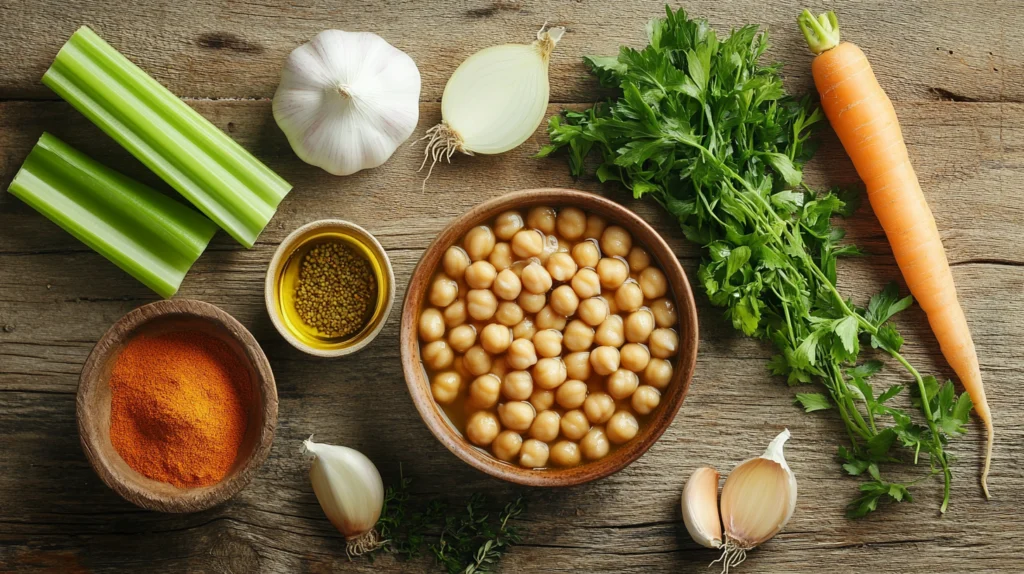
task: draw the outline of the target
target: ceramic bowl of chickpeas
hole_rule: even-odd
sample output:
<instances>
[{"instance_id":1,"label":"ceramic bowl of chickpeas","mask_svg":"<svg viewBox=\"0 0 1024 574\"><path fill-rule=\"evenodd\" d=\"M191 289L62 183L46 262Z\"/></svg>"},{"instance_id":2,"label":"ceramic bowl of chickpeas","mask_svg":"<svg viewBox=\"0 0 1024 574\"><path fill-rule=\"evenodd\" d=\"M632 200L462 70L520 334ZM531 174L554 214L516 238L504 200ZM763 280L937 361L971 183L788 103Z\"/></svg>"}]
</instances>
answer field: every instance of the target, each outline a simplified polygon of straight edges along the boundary
<instances>
[{"instance_id":1,"label":"ceramic bowl of chickpeas","mask_svg":"<svg viewBox=\"0 0 1024 574\"><path fill-rule=\"evenodd\" d=\"M425 252L410 281L402 314L401 347L404 371L413 401L430 430L449 450L475 468L511 482L539 486L562 486L582 483L612 474L638 459L670 425L684 399L697 355L697 320L692 292L679 262L660 234L632 211L597 194L565 189L540 189L515 192L484 203L451 223Z\"/></svg>"}]
</instances>

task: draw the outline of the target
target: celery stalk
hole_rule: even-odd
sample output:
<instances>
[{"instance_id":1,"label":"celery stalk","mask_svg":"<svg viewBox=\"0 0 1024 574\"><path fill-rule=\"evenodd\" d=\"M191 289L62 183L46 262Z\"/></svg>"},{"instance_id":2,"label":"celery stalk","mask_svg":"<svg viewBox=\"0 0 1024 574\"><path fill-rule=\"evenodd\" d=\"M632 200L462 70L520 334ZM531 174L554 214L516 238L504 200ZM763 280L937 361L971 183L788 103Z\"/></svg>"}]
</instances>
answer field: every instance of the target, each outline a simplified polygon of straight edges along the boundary
<instances>
[{"instance_id":1,"label":"celery stalk","mask_svg":"<svg viewBox=\"0 0 1024 574\"><path fill-rule=\"evenodd\" d=\"M9 186L10 192L163 297L169 298L176 292L186 273L206 247L218 228L214 223L188 207L95 161L48 133L43 133Z\"/></svg>"},{"instance_id":2,"label":"celery stalk","mask_svg":"<svg viewBox=\"0 0 1024 574\"><path fill-rule=\"evenodd\" d=\"M246 247L251 248L291 186L224 133L118 52L87 27L83 26L64 45L43 77L43 82L82 113Z\"/></svg>"}]
</instances>

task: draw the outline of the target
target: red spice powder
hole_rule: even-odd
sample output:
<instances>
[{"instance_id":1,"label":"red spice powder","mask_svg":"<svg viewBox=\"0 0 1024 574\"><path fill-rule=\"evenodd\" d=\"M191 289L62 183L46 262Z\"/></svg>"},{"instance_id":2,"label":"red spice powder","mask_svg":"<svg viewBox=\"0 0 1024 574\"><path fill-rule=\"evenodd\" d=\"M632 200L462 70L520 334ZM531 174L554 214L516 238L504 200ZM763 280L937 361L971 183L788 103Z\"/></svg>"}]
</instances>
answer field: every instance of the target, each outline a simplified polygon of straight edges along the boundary
<instances>
[{"instance_id":1,"label":"red spice powder","mask_svg":"<svg viewBox=\"0 0 1024 574\"><path fill-rule=\"evenodd\" d=\"M116 360L110 382L112 396L110 436L113 446L131 468L152 479L169 483L180 488L207 486L223 479L235 462L246 431L248 409L252 399L252 392L246 368L227 344L213 336L197 331L177 331L151 337L140 335L130 341Z\"/></svg>"}]
</instances>

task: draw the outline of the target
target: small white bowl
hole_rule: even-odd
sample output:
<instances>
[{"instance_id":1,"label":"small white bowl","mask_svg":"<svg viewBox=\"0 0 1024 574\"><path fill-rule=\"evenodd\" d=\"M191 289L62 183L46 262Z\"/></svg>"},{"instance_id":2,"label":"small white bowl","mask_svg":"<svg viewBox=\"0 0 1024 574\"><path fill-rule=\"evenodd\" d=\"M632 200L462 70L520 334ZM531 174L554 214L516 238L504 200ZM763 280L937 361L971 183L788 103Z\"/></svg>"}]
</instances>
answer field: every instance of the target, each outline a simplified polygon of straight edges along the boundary
<instances>
[{"instance_id":1,"label":"small white bowl","mask_svg":"<svg viewBox=\"0 0 1024 574\"><path fill-rule=\"evenodd\" d=\"M393 269L389 257L377 239L363 228L353 223L338 219L326 219L312 222L298 228L284 239L275 252L267 271L265 282L265 303L272 322L280 334L294 347L308 354L323 357L338 357L357 352L367 346L379 333L388 319L394 302L396 289ZM293 309L288 309L281 296L283 281L287 289L289 278L284 276L292 264L298 265L304 250L327 238L345 241L364 252L373 267L378 285L377 299L373 315L366 325L356 334L334 340L312 334L308 327L304 328Z\"/></svg>"}]
</instances>

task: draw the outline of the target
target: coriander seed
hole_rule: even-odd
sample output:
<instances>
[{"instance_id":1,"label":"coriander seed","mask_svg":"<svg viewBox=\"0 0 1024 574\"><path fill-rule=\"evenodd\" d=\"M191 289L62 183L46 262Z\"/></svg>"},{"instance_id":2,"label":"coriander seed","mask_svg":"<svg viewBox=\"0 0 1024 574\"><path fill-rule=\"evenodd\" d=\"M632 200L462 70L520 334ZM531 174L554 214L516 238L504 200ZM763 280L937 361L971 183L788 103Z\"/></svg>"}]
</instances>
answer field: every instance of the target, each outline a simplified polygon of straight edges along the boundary
<instances>
[{"instance_id":1,"label":"coriander seed","mask_svg":"<svg viewBox=\"0 0 1024 574\"><path fill-rule=\"evenodd\" d=\"M309 250L302 259L294 299L295 310L304 323L331 337L344 337L359 331L366 323L373 311L377 295L377 283L373 268L367 259L349 244L339 241L331 241L318 244Z\"/></svg>"}]
</instances>

